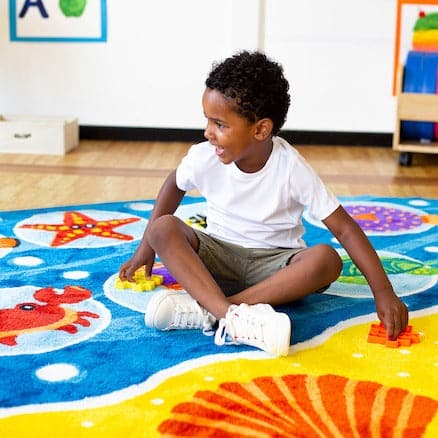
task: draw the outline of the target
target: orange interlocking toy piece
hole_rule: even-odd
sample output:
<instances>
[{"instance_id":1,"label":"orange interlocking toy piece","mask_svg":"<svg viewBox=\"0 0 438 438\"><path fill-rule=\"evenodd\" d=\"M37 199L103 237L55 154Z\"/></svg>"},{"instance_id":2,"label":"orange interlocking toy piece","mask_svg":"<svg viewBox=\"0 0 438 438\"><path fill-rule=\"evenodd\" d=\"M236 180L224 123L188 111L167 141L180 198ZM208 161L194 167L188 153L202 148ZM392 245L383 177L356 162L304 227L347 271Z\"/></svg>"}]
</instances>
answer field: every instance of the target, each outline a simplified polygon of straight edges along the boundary
<instances>
[{"instance_id":1,"label":"orange interlocking toy piece","mask_svg":"<svg viewBox=\"0 0 438 438\"><path fill-rule=\"evenodd\" d=\"M401 333L396 340L391 340L387 339L386 329L382 323L377 324L372 324L367 338L367 342L381 344L391 348L397 348L403 346L409 346L420 342L420 337L419 333L413 332L413 327L410 325L407 326L406 330Z\"/></svg>"}]
</instances>

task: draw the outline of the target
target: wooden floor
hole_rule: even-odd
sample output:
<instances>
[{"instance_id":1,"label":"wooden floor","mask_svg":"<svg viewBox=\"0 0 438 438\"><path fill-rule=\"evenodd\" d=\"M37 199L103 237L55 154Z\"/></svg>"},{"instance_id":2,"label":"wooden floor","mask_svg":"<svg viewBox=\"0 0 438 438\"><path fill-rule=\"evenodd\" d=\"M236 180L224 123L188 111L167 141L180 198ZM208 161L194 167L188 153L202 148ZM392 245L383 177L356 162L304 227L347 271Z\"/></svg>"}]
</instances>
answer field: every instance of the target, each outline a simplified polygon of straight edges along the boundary
<instances>
[{"instance_id":1,"label":"wooden floor","mask_svg":"<svg viewBox=\"0 0 438 438\"><path fill-rule=\"evenodd\" d=\"M178 164L190 145L185 143L96 141L82 140L78 148L63 156L26 155L22 154L0 154L0 173L2 183L0 193L0 210L9 210L127 200L151 199L155 197L167 174ZM338 195L371 195L438 198L438 154L414 154L412 167L399 167L397 153L386 147L355 147L309 146L296 146L331 189Z\"/></svg>"}]
</instances>

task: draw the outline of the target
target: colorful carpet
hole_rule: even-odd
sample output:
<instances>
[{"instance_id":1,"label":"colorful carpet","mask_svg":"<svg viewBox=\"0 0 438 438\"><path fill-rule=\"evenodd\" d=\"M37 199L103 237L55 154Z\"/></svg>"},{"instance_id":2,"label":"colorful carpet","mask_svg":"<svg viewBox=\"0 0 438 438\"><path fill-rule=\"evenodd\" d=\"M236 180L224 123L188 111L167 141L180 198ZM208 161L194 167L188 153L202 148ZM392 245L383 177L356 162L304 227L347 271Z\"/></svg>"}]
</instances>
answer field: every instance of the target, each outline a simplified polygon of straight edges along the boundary
<instances>
[{"instance_id":1,"label":"colorful carpet","mask_svg":"<svg viewBox=\"0 0 438 438\"><path fill-rule=\"evenodd\" d=\"M0 213L0 437L113 437L196 436L235 437L245 436L284 437L438 437L438 200L358 197L342 199L345 207L369 235L396 290L410 308L412 331L419 334L420 343L403 342L396 348L366 341L371 325L377 322L370 289L328 230L305 214L306 240L309 245L325 241L337 248L344 259L344 269L340 278L326 293L308 297L281 309L289 314L293 322L291 355L274 359L249 346L216 346L211 338L190 330L163 333L144 327L144 310L150 295L162 288L179 288L158 260L153 271L165 281L152 292L139 292L116 284L118 267L135 251L151 211L153 200L75 206ZM203 227L205 210L203 199L186 197L177 212L178 216L198 227Z\"/></svg>"}]
</instances>

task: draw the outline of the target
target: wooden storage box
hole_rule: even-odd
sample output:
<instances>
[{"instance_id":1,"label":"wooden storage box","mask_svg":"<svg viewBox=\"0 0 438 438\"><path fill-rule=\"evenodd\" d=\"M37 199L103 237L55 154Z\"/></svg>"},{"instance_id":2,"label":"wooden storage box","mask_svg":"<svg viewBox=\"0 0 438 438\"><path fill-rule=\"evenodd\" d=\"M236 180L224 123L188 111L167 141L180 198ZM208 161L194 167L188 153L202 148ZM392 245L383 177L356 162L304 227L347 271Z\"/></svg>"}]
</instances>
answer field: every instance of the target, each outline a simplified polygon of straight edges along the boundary
<instances>
[{"instance_id":1,"label":"wooden storage box","mask_svg":"<svg viewBox=\"0 0 438 438\"><path fill-rule=\"evenodd\" d=\"M396 125L393 137L393 150L400 152L399 164L409 166L411 163L411 153L415 152L422 153L438 153L438 142L421 143L420 141L405 140L401 139L401 123L403 120L425 122L438 122L438 94L408 93L402 91L402 87L404 72L404 66L400 65L398 69L397 80L397 102Z\"/></svg>"},{"instance_id":2,"label":"wooden storage box","mask_svg":"<svg viewBox=\"0 0 438 438\"><path fill-rule=\"evenodd\" d=\"M18 115L0 115L0 153L15 153L38 154L62 155L74 148L79 144L79 127L77 118L46 117Z\"/></svg>"}]
</instances>

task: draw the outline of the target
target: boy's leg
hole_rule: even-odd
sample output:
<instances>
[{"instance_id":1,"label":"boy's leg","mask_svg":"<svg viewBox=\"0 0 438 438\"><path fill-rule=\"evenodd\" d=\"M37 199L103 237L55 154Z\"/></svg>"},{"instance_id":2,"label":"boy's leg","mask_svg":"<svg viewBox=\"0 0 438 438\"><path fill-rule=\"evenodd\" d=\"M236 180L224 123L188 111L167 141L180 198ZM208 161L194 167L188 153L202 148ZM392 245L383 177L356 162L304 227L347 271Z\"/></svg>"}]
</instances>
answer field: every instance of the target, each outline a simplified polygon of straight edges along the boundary
<instances>
[{"instance_id":1,"label":"boy's leg","mask_svg":"<svg viewBox=\"0 0 438 438\"><path fill-rule=\"evenodd\" d=\"M271 276L260 282L228 298L232 303L237 304L245 303L249 304L266 303L276 306L289 303L312 293L328 285L337 279L342 269L342 261L336 251L328 245L324 244L320 244L303 250L293 256L288 265L281 269Z\"/></svg>"},{"instance_id":2,"label":"boy's leg","mask_svg":"<svg viewBox=\"0 0 438 438\"><path fill-rule=\"evenodd\" d=\"M206 309L218 319L223 318L227 312L231 303L227 299L199 257L197 253L199 246L199 241L195 233L192 228L176 217L171 215L166 215L157 219L152 225L148 235L149 243L156 252L168 270L199 304Z\"/></svg>"},{"instance_id":3,"label":"boy's leg","mask_svg":"<svg viewBox=\"0 0 438 438\"><path fill-rule=\"evenodd\" d=\"M156 219L148 231L148 241L172 274L185 289L190 292L191 299L186 294L158 293L152 297L146 310L145 320L147 325L164 330L175 328L197 328L201 326L208 330L209 319L197 302L219 320L219 326L215 336L215 343L219 345L229 342L255 346L275 356L284 356L288 354L291 334L291 324L287 314L275 312L269 304L259 304L252 306L245 304L237 306L231 304L197 254L199 247L199 239L191 228L174 216L167 215Z\"/></svg>"}]
</instances>

